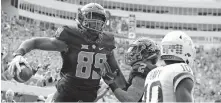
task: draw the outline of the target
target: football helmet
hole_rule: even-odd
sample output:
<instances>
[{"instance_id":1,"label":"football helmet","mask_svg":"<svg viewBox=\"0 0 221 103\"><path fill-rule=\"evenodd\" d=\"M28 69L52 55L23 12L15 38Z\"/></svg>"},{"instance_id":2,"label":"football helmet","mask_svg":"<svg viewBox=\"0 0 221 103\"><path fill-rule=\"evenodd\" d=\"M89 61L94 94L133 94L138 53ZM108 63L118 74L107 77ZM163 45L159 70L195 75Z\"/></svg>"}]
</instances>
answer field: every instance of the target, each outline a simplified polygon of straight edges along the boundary
<instances>
[{"instance_id":1,"label":"football helmet","mask_svg":"<svg viewBox=\"0 0 221 103\"><path fill-rule=\"evenodd\" d=\"M180 62L184 61L187 65L188 64L192 65L195 57L195 48L193 42L189 36L185 33L181 31L172 31L165 35L166 36L162 39L161 46L161 59L164 60L180 61Z\"/></svg>"},{"instance_id":2,"label":"football helmet","mask_svg":"<svg viewBox=\"0 0 221 103\"><path fill-rule=\"evenodd\" d=\"M105 26L106 22L106 13L104 9L100 4L94 3L90 3L86 5L81 8L78 9L78 16L76 20L80 25L82 27L86 29L87 30L98 32L102 32L102 31Z\"/></svg>"},{"instance_id":3,"label":"football helmet","mask_svg":"<svg viewBox=\"0 0 221 103\"><path fill-rule=\"evenodd\" d=\"M127 52L126 51L125 60L126 64L131 65L131 66L137 62L139 61L146 60L152 60L155 65L160 55L160 49L158 45L152 40L148 38L141 38L136 40L130 45L130 46Z\"/></svg>"}]
</instances>

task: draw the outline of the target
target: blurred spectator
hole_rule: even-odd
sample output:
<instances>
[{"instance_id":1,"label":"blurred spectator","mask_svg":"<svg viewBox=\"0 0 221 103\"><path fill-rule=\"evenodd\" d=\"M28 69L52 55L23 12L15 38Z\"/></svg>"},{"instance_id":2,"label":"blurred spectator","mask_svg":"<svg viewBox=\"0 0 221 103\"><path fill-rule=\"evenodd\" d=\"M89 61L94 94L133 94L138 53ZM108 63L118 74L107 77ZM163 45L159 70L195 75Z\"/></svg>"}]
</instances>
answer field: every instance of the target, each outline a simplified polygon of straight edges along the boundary
<instances>
[{"instance_id":1,"label":"blurred spectator","mask_svg":"<svg viewBox=\"0 0 221 103\"><path fill-rule=\"evenodd\" d=\"M15 93L15 94L14 98L15 96L14 100L18 102L25 102L25 98L23 94L21 93Z\"/></svg>"},{"instance_id":2,"label":"blurred spectator","mask_svg":"<svg viewBox=\"0 0 221 103\"><path fill-rule=\"evenodd\" d=\"M221 103L221 99L217 100L215 100L215 103Z\"/></svg>"},{"instance_id":3,"label":"blurred spectator","mask_svg":"<svg viewBox=\"0 0 221 103\"><path fill-rule=\"evenodd\" d=\"M39 79L37 82L37 86L41 87L45 87L46 85L46 80L44 79Z\"/></svg>"},{"instance_id":4,"label":"blurred spectator","mask_svg":"<svg viewBox=\"0 0 221 103\"><path fill-rule=\"evenodd\" d=\"M50 65L51 64L47 64L45 65L44 65L42 69L44 70L48 70Z\"/></svg>"},{"instance_id":5,"label":"blurred spectator","mask_svg":"<svg viewBox=\"0 0 221 103\"><path fill-rule=\"evenodd\" d=\"M9 88L6 92L5 98L6 98L5 102L8 103L16 103L14 100L14 93L15 95L14 91L13 91L10 89Z\"/></svg>"},{"instance_id":6,"label":"blurred spectator","mask_svg":"<svg viewBox=\"0 0 221 103\"><path fill-rule=\"evenodd\" d=\"M7 81L5 80L12 80L10 79L14 78L9 75L8 74L9 72L7 70L8 64L12 58L12 55L8 53L1 53L1 58L2 56L1 61L1 80Z\"/></svg>"}]
</instances>

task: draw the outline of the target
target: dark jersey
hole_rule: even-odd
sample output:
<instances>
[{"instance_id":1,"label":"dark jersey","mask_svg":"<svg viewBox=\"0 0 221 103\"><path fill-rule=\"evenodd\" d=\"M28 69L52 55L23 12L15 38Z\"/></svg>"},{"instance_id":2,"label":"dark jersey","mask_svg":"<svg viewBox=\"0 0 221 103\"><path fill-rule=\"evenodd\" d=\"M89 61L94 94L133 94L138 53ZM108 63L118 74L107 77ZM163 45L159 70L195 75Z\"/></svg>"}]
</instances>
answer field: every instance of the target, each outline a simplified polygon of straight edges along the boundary
<instances>
[{"instance_id":1,"label":"dark jersey","mask_svg":"<svg viewBox=\"0 0 221 103\"><path fill-rule=\"evenodd\" d=\"M150 68L147 66L147 64L140 62L138 62L132 66L132 69L129 75L128 83L127 88L128 89L132 83L133 78L137 76L138 76L144 79L145 81L146 77L151 70L152 69L156 67L157 66L154 66ZM140 103L142 100L142 96L139 101Z\"/></svg>"},{"instance_id":2,"label":"dark jersey","mask_svg":"<svg viewBox=\"0 0 221 103\"><path fill-rule=\"evenodd\" d=\"M91 42L84 37L84 33L88 33L86 32L81 32L81 30L76 27L72 27L72 28L65 26L64 25L63 29L57 39L65 42L68 46L68 51L66 52L61 52L61 54L63 61L63 65L61 71L65 77L72 80L76 86L82 86L89 87L98 86L100 77L97 73L96 70L103 69L102 63L107 61L107 57L112 54L112 49L114 49L115 48L113 35L107 35L105 33L98 38L102 38L96 42Z\"/></svg>"},{"instance_id":3,"label":"dark jersey","mask_svg":"<svg viewBox=\"0 0 221 103\"><path fill-rule=\"evenodd\" d=\"M150 71L149 67L148 69L145 63L137 63L133 65L132 68L131 73L130 71L128 82L130 86L132 82L132 81L135 76L138 76L144 79L145 79L147 75Z\"/></svg>"},{"instance_id":4,"label":"dark jersey","mask_svg":"<svg viewBox=\"0 0 221 103\"><path fill-rule=\"evenodd\" d=\"M56 38L64 42L68 45L68 50L64 52L61 52L62 60L63 58L63 63L61 71L61 80L58 82L63 82L63 84L67 85L71 89L69 90L74 92L79 91L86 91L91 90L95 93L98 88L99 88L100 76L97 72L98 71L104 69L102 63L108 61L109 56L113 55L112 50L115 48L114 43L114 39L113 35L105 33L99 35L99 39L97 41L93 42L92 42L85 37L85 35L88 35L86 31L83 31L76 26L77 27L69 27L65 26L61 28L59 28L57 33Z\"/></svg>"}]
</instances>

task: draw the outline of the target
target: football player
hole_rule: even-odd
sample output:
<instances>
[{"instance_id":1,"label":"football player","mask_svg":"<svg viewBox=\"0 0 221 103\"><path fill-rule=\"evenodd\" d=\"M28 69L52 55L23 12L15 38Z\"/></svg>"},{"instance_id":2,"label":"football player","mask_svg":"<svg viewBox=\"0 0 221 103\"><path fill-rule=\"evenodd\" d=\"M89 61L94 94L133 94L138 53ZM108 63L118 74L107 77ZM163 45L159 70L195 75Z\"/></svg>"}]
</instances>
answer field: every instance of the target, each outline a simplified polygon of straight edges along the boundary
<instances>
[{"instance_id":1,"label":"football player","mask_svg":"<svg viewBox=\"0 0 221 103\"><path fill-rule=\"evenodd\" d=\"M144 91L144 87L145 79L150 70L151 70L156 67L155 63L156 64L160 55L160 50L158 45L152 40L148 38L140 38L132 43L132 44L129 48L127 53L125 57L126 63L132 67L131 74L130 72L127 88L125 89L119 88L115 83L113 80L108 79L107 80L105 76L103 77L104 81L108 84L118 100L121 102L141 102ZM107 63L104 63L106 69L109 71L110 68ZM111 74L109 75L114 77L114 73L106 72Z\"/></svg>"},{"instance_id":2,"label":"football player","mask_svg":"<svg viewBox=\"0 0 221 103\"><path fill-rule=\"evenodd\" d=\"M145 93L143 97L143 101L148 102L193 102L193 94L194 80L194 76L191 67L193 63L195 55L195 52L194 45L190 37L185 33L181 31L172 31L165 35L165 36L161 42L161 58L165 63L165 65L163 66L158 67L150 71L146 78L145 83Z\"/></svg>"},{"instance_id":3,"label":"football player","mask_svg":"<svg viewBox=\"0 0 221 103\"><path fill-rule=\"evenodd\" d=\"M118 71L118 77L119 77L116 81L120 87L125 88L126 84L125 78L122 78L122 72L120 71L114 56L113 51L115 47L113 34L108 33L103 31L105 24L106 20L106 16L104 8L100 5L96 3L90 3L78 9L78 16L76 20L77 24L71 27L67 26L63 26L56 31L56 35L54 38L46 37L38 37L34 38L24 41L16 51L14 55L15 56L11 63L9 69L12 76L16 66L19 71L20 65L18 64L22 62L28 65L23 56L32 50L37 49L51 51L60 51L63 62L62 68L60 72L61 79L56 84L57 91L54 96L53 99L54 102L76 102L80 101L87 102L92 102L96 99L100 81L101 77L98 73L102 71L104 68L102 64L103 62L107 62L115 69L111 71Z\"/></svg>"}]
</instances>

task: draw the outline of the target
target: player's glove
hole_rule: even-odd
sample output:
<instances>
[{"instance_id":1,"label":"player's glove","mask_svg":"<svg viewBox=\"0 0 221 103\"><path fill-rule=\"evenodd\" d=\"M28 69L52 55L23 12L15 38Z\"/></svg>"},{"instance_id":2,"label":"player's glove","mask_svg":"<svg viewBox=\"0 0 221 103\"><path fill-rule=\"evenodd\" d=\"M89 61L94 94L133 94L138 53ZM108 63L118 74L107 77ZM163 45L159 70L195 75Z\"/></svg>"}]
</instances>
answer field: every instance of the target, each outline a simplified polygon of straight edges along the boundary
<instances>
[{"instance_id":1,"label":"player's glove","mask_svg":"<svg viewBox=\"0 0 221 103\"><path fill-rule=\"evenodd\" d=\"M106 62L104 62L103 65L104 65L104 69L101 74L102 77L104 81L108 86L109 84L109 86L112 90L113 91L118 88L114 81L115 77L117 76L118 70L115 70L113 73L108 63Z\"/></svg>"},{"instance_id":2,"label":"player's glove","mask_svg":"<svg viewBox=\"0 0 221 103\"><path fill-rule=\"evenodd\" d=\"M24 57L20 55L19 55L15 56L15 58L7 65L9 65L8 70L10 76L14 77L15 73L15 69L17 68L17 71L20 72L21 72L21 68L20 63L23 63L30 68L32 68L30 66Z\"/></svg>"}]
</instances>

